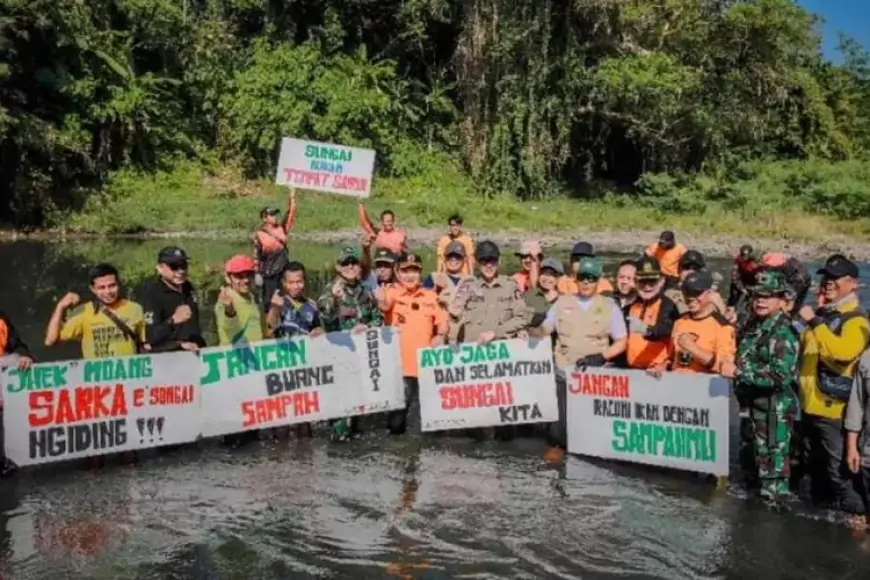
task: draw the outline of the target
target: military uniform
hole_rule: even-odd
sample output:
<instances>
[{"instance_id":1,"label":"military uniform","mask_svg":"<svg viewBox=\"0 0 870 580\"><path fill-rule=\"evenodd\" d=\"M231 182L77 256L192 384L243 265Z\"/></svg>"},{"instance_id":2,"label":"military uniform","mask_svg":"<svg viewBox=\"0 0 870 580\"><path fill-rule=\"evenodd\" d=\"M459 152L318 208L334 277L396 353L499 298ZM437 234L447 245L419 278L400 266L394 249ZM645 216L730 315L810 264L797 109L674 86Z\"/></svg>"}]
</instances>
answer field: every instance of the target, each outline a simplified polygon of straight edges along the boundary
<instances>
[{"instance_id":1,"label":"military uniform","mask_svg":"<svg viewBox=\"0 0 870 580\"><path fill-rule=\"evenodd\" d=\"M755 318L744 334L738 346L736 359L735 392L741 408L740 429L741 434L740 455L742 467L752 483L760 484L762 497L773 501L789 492L791 434L797 406L795 398L800 344L789 316L780 311L763 318ZM755 295L785 295L789 290L783 277L777 273L759 274Z\"/></svg>"},{"instance_id":2,"label":"military uniform","mask_svg":"<svg viewBox=\"0 0 870 580\"><path fill-rule=\"evenodd\" d=\"M383 326L383 317L378 307L376 298L370 289L362 282L358 282L352 285L345 284L343 296L339 301L335 301L331 293L331 283L329 286L329 290L320 297L317 303L323 325L326 332L348 331L358 324L365 324L371 326Z\"/></svg>"},{"instance_id":3,"label":"military uniform","mask_svg":"<svg viewBox=\"0 0 870 580\"><path fill-rule=\"evenodd\" d=\"M345 283L341 299L336 300L332 293L332 284L328 285L326 291L317 301L317 307L320 312L321 322L325 332L348 331L360 324L377 327L384 325L384 319L374 295L367 285L359 280L352 283ZM355 418L338 419L332 423L333 430L332 439L342 440L347 439L353 431L357 430L358 423ZM354 262L359 263L360 257L354 248L346 247L341 250L337 262L341 264L347 262Z\"/></svg>"}]
</instances>

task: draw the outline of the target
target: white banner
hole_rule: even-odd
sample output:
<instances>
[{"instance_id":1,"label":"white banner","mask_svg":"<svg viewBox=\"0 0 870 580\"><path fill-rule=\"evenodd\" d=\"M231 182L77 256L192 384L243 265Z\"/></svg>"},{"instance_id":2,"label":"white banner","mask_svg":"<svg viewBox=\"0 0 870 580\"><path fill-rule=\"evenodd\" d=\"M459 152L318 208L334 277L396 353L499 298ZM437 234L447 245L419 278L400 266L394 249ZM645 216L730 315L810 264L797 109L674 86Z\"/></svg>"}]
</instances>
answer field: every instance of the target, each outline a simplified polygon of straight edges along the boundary
<instances>
[{"instance_id":1,"label":"white banner","mask_svg":"<svg viewBox=\"0 0 870 580\"><path fill-rule=\"evenodd\" d=\"M454 346L420 349L418 355L421 421L423 431L443 430L527 423L552 422L558 419L552 347L551 341L534 339L530 341L514 339L493 342L482 346L475 343L467 343Z\"/></svg>"},{"instance_id":2,"label":"white banner","mask_svg":"<svg viewBox=\"0 0 870 580\"><path fill-rule=\"evenodd\" d=\"M245 431L401 409L405 407L404 385L400 365L398 333L391 327L369 329L359 334L331 333L314 338L306 337L290 340L268 340L244 346L206 348L201 351L202 375L200 382L202 391L203 436L208 437Z\"/></svg>"},{"instance_id":3,"label":"white banner","mask_svg":"<svg viewBox=\"0 0 870 580\"><path fill-rule=\"evenodd\" d=\"M290 138L283 138L276 176L276 183L280 185L365 198L370 196L375 157L375 151L370 149L362 149L333 144Z\"/></svg>"},{"instance_id":4,"label":"white banner","mask_svg":"<svg viewBox=\"0 0 870 580\"><path fill-rule=\"evenodd\" d=\"M667 373L659 380L640 370L622 370L603 368L579 372L567 371L567 446L570 453L619 460L724 476L729 473L730 382L718 375Z\"/></svg>"},{"instance_id":5,"label":"white banner","mask_svg":"<svg viewBox=\"0 0 870 580\"><path fill-rule=\"evenodd\" d=\"M13 367L5 369L1 377L4 395L4 428L6 455L19 466L30 465L195 441L200 434L199 361L195 353L181 352L161 354L37 364L25 372Z\"/></svg>"}]
</instances>

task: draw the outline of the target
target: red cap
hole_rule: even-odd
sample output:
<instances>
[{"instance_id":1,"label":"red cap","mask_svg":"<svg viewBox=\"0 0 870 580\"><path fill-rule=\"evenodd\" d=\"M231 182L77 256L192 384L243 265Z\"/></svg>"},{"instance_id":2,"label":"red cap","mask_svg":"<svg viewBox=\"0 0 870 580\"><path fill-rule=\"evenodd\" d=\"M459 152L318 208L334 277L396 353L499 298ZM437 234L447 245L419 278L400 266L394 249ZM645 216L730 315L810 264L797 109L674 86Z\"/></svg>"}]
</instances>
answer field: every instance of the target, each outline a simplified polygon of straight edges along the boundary
<instances>
[{"instance_id":1,"label":"red cap","mask_svg":"<svg viewBox=\"0 0 870 580\"><path fill-rule=\"evenodd\" d=\"M225 272L228 274L234 274L251 273L256 271L256 267L255 263L251 257L246 255L235 255L225 263Z\"/></svg>"}]
</instances>

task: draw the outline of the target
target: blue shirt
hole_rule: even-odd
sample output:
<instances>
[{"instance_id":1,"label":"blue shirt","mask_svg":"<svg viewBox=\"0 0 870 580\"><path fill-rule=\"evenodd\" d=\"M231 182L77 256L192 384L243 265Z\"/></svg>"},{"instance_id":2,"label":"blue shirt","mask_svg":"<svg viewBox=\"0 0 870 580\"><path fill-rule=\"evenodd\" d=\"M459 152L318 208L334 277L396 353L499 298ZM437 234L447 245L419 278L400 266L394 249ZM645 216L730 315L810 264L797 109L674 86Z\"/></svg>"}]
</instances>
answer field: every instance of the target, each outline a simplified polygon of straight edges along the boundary
<instances>
[{"instance_id":1,"label":"blue shirt","mask_svg":"<svg viewBox=\"0 0 870 580\"><path fill-rule=\"evenodd\" d=\"M322 326L318 309L316 305L312 300L304 299L300 301L294 300L287 296L283 296L284 304L279 319L279 324L275 332L275 336L279 338L289 338L301 335L307 335L313 330Z\"/></svg>"}]
</instances>

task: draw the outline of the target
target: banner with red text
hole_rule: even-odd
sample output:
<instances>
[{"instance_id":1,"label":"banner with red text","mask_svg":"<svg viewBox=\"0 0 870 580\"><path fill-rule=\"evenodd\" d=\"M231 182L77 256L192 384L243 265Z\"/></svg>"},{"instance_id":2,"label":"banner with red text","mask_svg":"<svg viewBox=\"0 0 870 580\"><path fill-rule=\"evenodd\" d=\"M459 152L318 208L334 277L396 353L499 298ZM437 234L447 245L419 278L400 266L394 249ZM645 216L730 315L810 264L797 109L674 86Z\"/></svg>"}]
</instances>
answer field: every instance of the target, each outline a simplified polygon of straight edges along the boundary
<instances>
[{"instance_id":1,"label":"banner with red text","mask_svg":"<svg viewBox=\"0 0 870 580\"><path fill-rule=\"evenodd\" d=\"M430 431L556 421L558 416L552 348L551 340L527 340L514 339L497 341L484 345L466 343L455 346L420 349L418 355L420 402L422 431Z\"/></svg>"},{"instance_id":2,"label":"banner with red text","mask_svg":"<svg viewBox=\"0 0 870 580\"><path fill-rule=\"evenodd\" d=\"M26 371L11 367L4 370L1 377L4 395L4 427L6 455L19 466L30 465L195 441L200 433L200 407L198 399L200 365L195 353L181 352L160 354L36 364Z\"/></svg>"},{"instance_id":3,"label":"banner with red text","mask_svg":"<svg viewBox=\"0 0 870 580\"><path fill-rule=\"evenodd\" d=\"M202 390L203 436L207 437L260 429L401 409L405 407L404 388L401 371L397 330L390 327L369 329L359 334L340 332L288 340L268 340L241 346L215 347L201 350L202 372L200 383Z\"/></svg>"},{"instance_id":4,"label":"banner with red text","mask_svg":"<svg viewBox=\"0 0 870 580\"><path fill-rule=\"evenodd\" d=\"M603 368L583 372L567 371L567 448L570 453L679 469L694 472L727 476L729 471L730 382L717 375L678 373L665 373L661 379L657 379L640 370L622 370Z\"/></svg>"},{"instance_id":5,"label":"banner with red text","mask_svg":"<svg viewBox=\"0 0 870 580\"><path fill-rule=\"evenodd\" d=\"M283 138L281 147L276 176L276 184L290 187L366 198L370 195L375 159L375 150L363 149L334 144L290 138Z\"/></svg>"}]
</instances>

